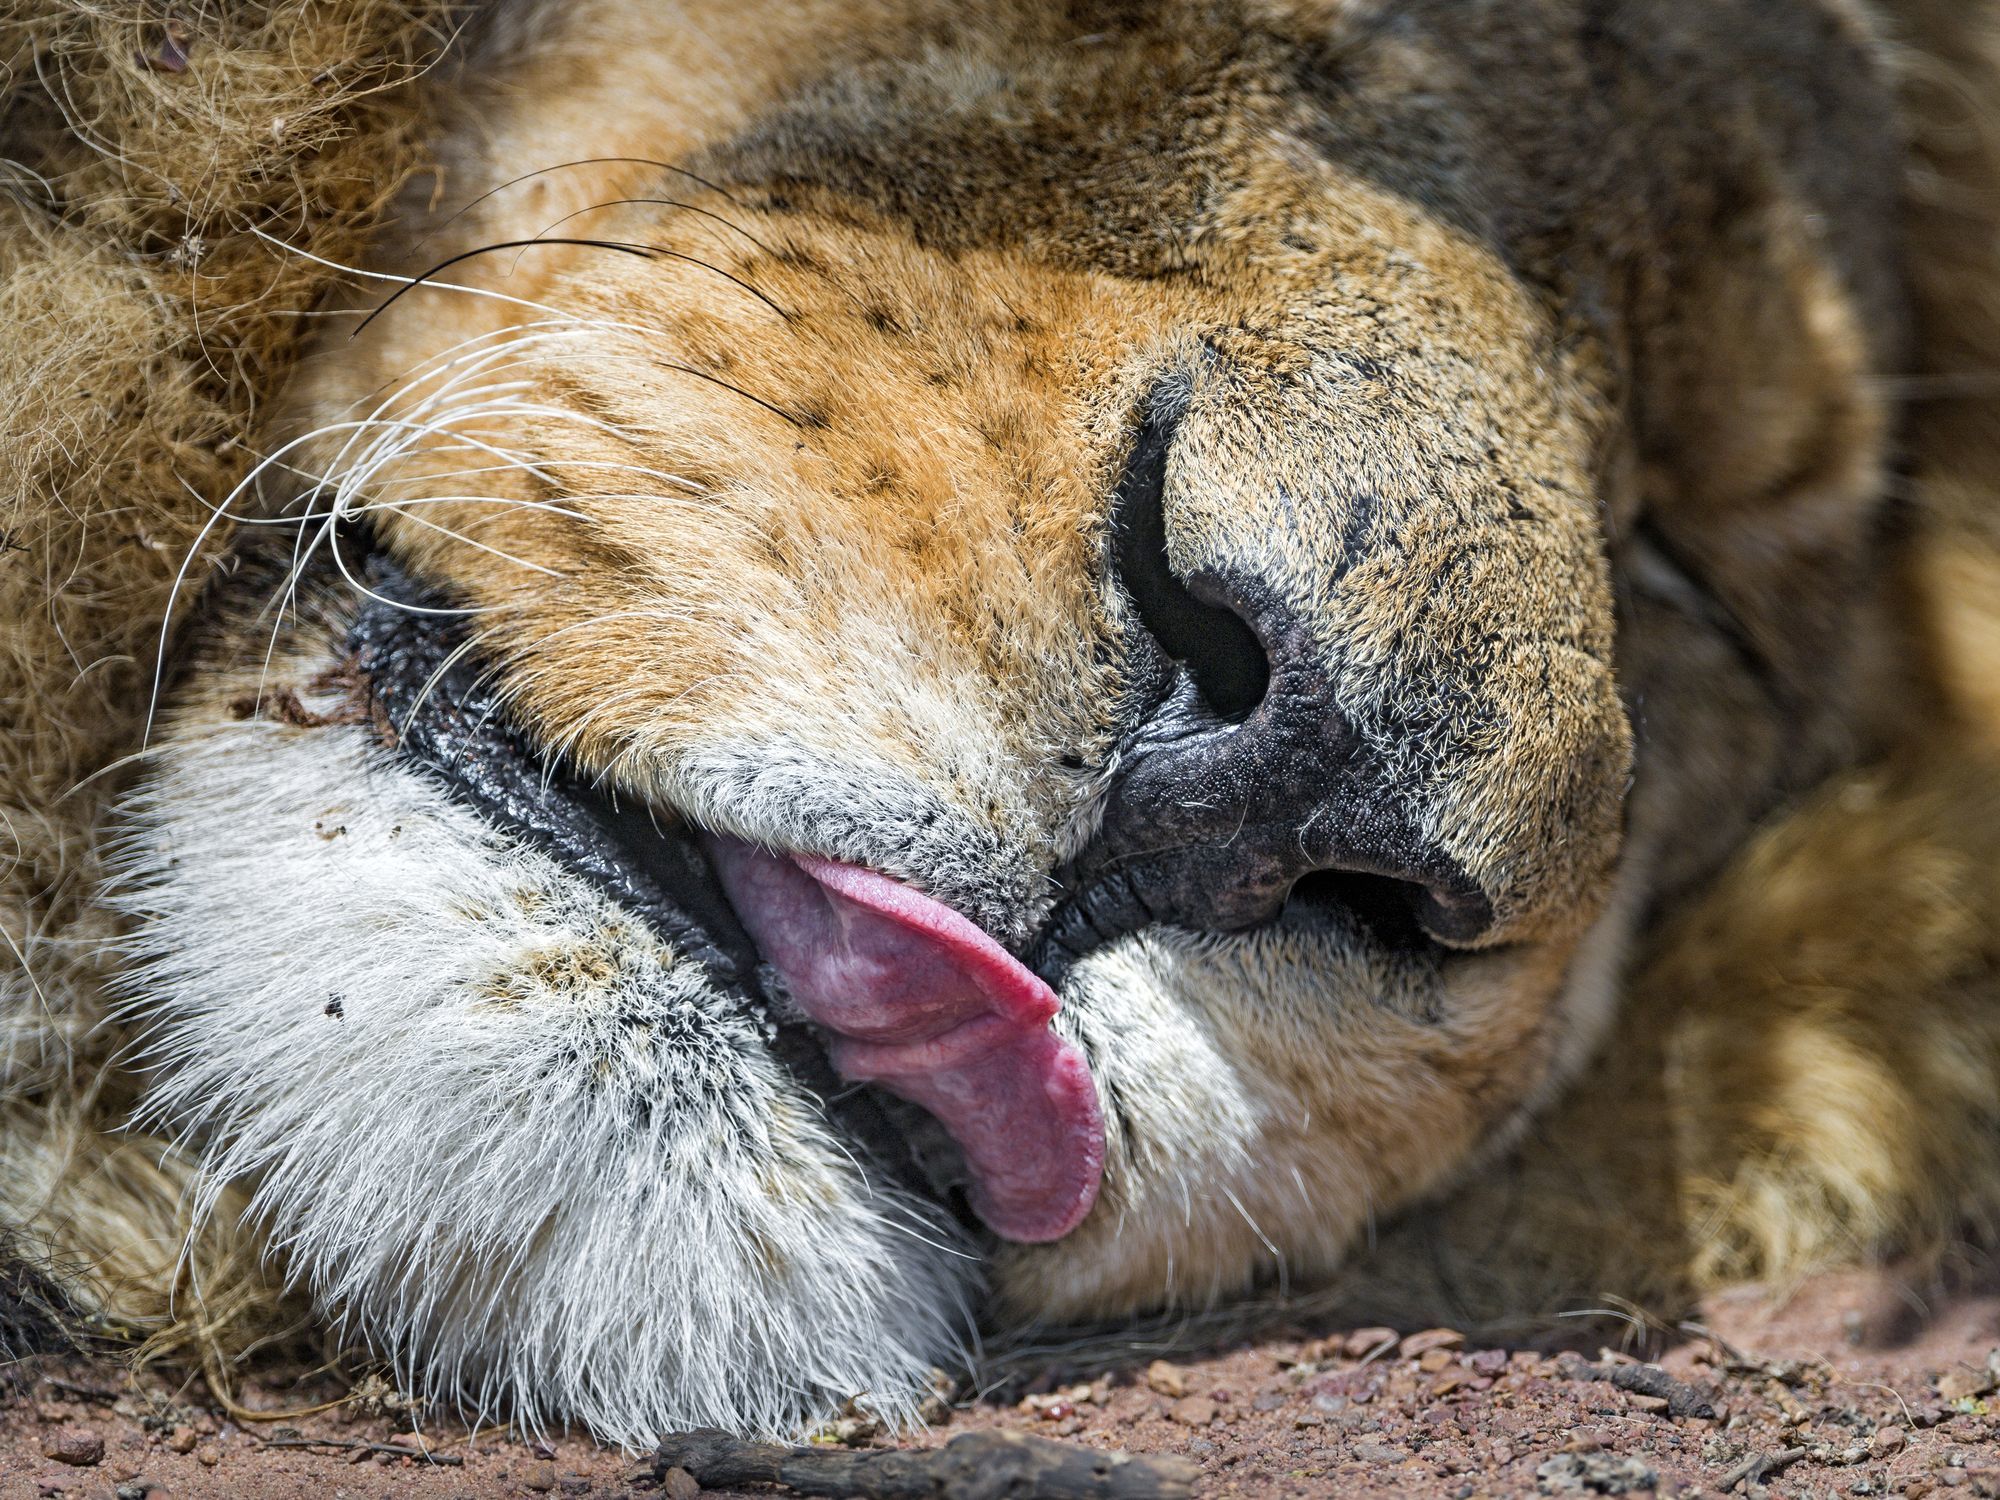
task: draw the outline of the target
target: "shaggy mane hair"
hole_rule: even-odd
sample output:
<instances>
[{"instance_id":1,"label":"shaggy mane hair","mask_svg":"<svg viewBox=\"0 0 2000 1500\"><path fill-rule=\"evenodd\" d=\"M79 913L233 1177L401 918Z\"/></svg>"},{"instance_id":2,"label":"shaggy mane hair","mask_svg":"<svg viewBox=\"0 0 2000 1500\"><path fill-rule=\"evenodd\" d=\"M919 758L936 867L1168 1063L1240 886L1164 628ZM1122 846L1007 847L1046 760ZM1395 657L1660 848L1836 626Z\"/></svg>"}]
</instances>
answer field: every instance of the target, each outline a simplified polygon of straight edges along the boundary
<instances>
[{"instance_id":1,"label":"shaggy mane hair","mask_svg":"<svg viewBox=\"0 0 2000 1500\"><path fill-rule=\"evenodd\" d=\"M105 1137L98 1124L121 1117L130 1089L109 1060L118 1039L99 1027L111 924L95 899L102 878L95 829L121 760L138 749L172 629L231 555L233 527L210 510L255 464L258 420L286 377L336 266L354 262L384 207L421 162L422 116L408 83L440 56L463 8L420 0L155 5L11 2L0 6L0 370L0 806L0 1193L27 1247L76 1242L77 1215L102 1212L85 1242L112 1247L79 1269L106 1326L234 1341L270 1318L275 1293L223 1214L205 1231L199 1256L219 1273L189 1282L181 1265L183 1168L160 1144Z\"/></svg>"}]
</instances>

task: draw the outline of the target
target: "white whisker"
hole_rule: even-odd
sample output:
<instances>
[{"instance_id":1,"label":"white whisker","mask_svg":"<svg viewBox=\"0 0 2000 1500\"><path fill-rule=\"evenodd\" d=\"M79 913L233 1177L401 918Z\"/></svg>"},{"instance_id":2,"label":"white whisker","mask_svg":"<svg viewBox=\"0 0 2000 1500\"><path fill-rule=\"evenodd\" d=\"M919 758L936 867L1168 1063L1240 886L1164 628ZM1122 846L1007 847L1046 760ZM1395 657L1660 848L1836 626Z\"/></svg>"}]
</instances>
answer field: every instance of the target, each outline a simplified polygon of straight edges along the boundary
<instances>
[{"instance_id":1,"label":"white whisker","mask_svg":"<svg viewBox=\"0 0 2000 1500\"><path fill-rule=\"evenodd\" d=\"M415 524L488 554L514 565L551 577L562 577L558 570L516 556L450 528L416 515L409 515L405 518Z\"/></svg>"}]
</instances>

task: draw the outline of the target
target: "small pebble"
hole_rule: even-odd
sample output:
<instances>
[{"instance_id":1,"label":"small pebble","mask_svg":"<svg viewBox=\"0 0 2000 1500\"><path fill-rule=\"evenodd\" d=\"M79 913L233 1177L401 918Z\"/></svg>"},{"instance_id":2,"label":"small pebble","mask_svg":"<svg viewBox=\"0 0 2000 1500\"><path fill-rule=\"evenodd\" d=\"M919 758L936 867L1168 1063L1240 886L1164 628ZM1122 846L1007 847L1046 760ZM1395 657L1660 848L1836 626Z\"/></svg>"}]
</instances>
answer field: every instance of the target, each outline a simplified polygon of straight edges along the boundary
<instances>
[{"instance_id":1,"label":"small pebble","mask_svg":"<svg viewBox=\"0 0 2000 1500\"><path fill-rule=\"evenodd\" d=\"M1946 1401L1954 1403L1983 1395L1994 1387L1994 1377L1987 1371L1973 1371L1955 1368L1947 1371L1939 1377L1937 1384L1940 1396Z\"/></svg>"},{"instance_id":2,"label":"small pebble","mask_svg":"<svg viewBox=\"0 0 2000 1500\"><path fill-rule=\"evenodd\" d=\"M1153 1390L1162 1395L1178 1398L1187 1395L1186 1375L1182 1369L1164 1360L1156 1360L1148 1366L1145 1375L1146 1383Z\"/></svg>"},{"instance_id":3,"label":"small pebble","mask_svg":"<svg viewBox=\"0 0 2000 1500\"><path fill-rule=\"evenodd\" d=\"M1353 1450L1355 1457L1369 1463L1380 1464L1392 1464L1402 1462L1409 1455L1402 1449L1391 1445L1374 1442L1362 1442L1356 1444Z\"/></svg>"},{"instance_id":4,"label":"small pebble","mask_svg":"<svg viewBox=\"0 0 2000 1500\"><path fill-rule=\"evenodd\" d=\"M219 1464L221 1457L220 1451L212 1445L205 1445L197 1448L194 1455L198 1463L205 1467L214 1468Z\"/></svg>"},{"instance_id":5,"label":"small pebble","mask_svg":"<svg viewBox=\"0 0 2000 1500\"><path fill-rule=\"evenodd\" d=\"M688 1471L677 1466L666 1470L660 1479L660 1492L664 1500L692 1500L700 1493L701 1487Z\"/></svg>"},{"instance_id":6,"label":"small pebble","mask_svg":"<svg viewBox=\"0 0 2000 1500\"><path fill-rule=\"evenodd\" d=\"M45 1435L40 1446L43 1457L68 1465L80 1467L94 1466L103 1460L105 1452L104 1440L96 1433L71 1428Z\"/></svg>"},{"instance_id":7,"label":"small pebble","mask_svg":"<svg viewBox=\"0 0 2000 1500\"><path fill-rule=\"evenodd\" d=\"M1869 1443L1870 1450L1878 1457L1887 1457L1902 1451L1906 1444L1906 1436L1902 1428L1892 1425L1883 1425L1872 1434Z\"/></svg>"},{"instance_id":8,"label":"small pebble","mask_svg":"<svg viewBox=\"0 0 2000 1500\"><path fill-rule=\"evenodd\" d=\"M522 1482L527 1489L540 1493L545 1493L553 1490L557 1483L557 1475L553 1463L542 1462L530 1466L523 1478Z\"/></svg>"},{"instance_id":9,"label":"small pebble","mask_svg":"<svg viewBox=\"0 0 2000 1500\"><path fill-rule=\"evenodd\" d=\"M1174 1421L1190 1427L1205 1428L1213 1423L1217 1414L1217 1405L1211 1398L1200 1396L1189 1396L1175 1402L1169 1413L1170 1418Z\"/></svg>"},{"instance_id":10,"label":"small pebble","mask_svg":"<svg viewBox=\"0 0 2000 1500\"><path fill-rule=\"evenodd\" d=\"M1401 1341L1398 1352L1404 1359L1417 1358L1431 1351L1455 1349L1463 1345L1465 1336L1456 1330L1435 1328L1409 1335Z\"/></svg>"}]
</instances>

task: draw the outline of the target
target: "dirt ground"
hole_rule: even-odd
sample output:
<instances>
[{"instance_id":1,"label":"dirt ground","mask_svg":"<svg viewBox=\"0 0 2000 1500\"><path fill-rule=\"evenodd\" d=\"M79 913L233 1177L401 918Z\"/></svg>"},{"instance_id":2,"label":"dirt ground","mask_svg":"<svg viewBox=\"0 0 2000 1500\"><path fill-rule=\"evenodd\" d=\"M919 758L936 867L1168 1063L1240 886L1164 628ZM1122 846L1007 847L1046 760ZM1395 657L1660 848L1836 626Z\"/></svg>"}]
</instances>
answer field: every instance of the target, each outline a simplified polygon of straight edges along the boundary
<instances>
[{"instance_id":1,"label":"dirt ground","mask_svg":"<svg viewBox=\"0 0 2000 1500\"><path fill-rule=\"evenodd\" d=\"M1172 1364L1139 1355L1113 1370L1033 1369L1003 1392L966 1396L916 1443L939 1443L962 1431L998 1425L1102 1448L1189 1457L1201 1468L1198 1496L1354 1496L1663 1495L2000 1497L2000 1266L1988 1265L1944 1288L1878 1272L1824 1277L1780 1296L1756 1288L1716 1297L1644 1367L1627 1351L1584 1347L1492 1348L1445 1330L1328 1330L1313 1338L1267 1341ZM314 1496L324 1500L591 1495L685 1500L694 1492L684 1473L656 1477L648 1458L601 1449L576 1436L536 1445L506 1433L420 1422L371 1400L281 1422L239 1423L213 1408L203 1385L74 1361L46 1365L0 1409L0 1500ZM238 1395L268 1411L339 1398L350 1389L326 1379L285 1382L272 1377ZM884 1443L863 1418L846 1421L839 1436L856 1446ZM361 1395L395 1396L378 1381L357 1388Z\"/></svg>"}]
</instances>

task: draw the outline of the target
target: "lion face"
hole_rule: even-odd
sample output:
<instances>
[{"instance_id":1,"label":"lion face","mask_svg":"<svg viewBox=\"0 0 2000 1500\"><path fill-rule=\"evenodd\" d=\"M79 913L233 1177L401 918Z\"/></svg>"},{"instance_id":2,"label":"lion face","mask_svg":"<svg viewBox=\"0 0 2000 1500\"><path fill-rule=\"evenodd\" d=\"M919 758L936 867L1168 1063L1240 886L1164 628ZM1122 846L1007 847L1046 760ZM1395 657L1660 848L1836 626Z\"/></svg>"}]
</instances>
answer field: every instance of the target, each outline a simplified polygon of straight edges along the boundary
<instances>
[{"instance_id":1,"label":"lion face","mask_svg":"<svg viewBox=\"0 0 2000 1500\"><path fill-rule=\"evenodd\" d=\"M1046 1163L1051 1201L1007 1225L1078 1287L1051 1310L1072 1315L1158 1296L1164 1264L1227 1284L1259 1261L1259 1233L1308 1262L1344 1241L1365 1206L1404 1198L1520 1105L1549 1065L1566 962L1600 905L1614 858L1630 737L1612 685L1612 627L1590 461L1589 403L1540 314L1489 253L1312 158L1277 156L1178 266L1134 267L1129 251L1046 267L1009 245L979 246L945 206L884 216L798 174L820 154L790 134L860 135L867 96L803 102L698 165L714 189L648 168L563 230L599 242L520 252L505 293L547 308L411 383L384 413L428 434L372 470L395 498L375 516L384 546L476 616L478 639L531 738L580 774L708 836L878 872L925 895L1065 987L1061 1030L1085 1056L1101 1100L1037 1148L1104 1156L1105 1230L1070 1236L1096 1186L1079 1162ZM765 905L791 900L747 854L725 854L718 871L746 927L794 986L813 981ZM1006 1094L950 1107L959 1145L976 1160L1035 1131L1040 1065ZM1194 1181L1218 1213L1189 1246L1166 1208ZM466 443L477 439L513 464L463 501ZM461 297L385 313L433 320L455 348ZM954 953L868 950L868 962L954 968ZM476 414L501 383L521 391L530 416ZM1125 217L1134 203L1045 207L1042 212ZM1313 223L1315 242L1292 249L1275 226ZM906 1093L965 1087L897 1073Z\"/></svg>"},{"instance_id":2,"label":"lion face","mask_svg":"<svg viewBox=\"0 0 2000 1500\"><path fill-rule=\"evenodd\" d=\"M890 1389L936 1354L969 1245L1012 1316L1064 1322L1215 1299L1275 1274L1325 1274L1366 1220L1430 1191L1511 1127L1594 1038L1645 878L1619 862L1633 738L1618 690L1606 520L1628 505L1607 334L1520 273L1482 218L1301 79L1330 62L1320 33L1177 18L1097 30L1030 15L939 43L920 15L853 29L831 76L743 54L713 97L678 97L680 33L607 6L581 83L554 46L546 99L515 79L452 160L472 192L544 167L424 230L429 273L323 352L304 393L304 554L338 562L360 590L310 583L311 623L266 666L255 616L226 610L135 815L141 873L155 959L146 999L166 1037L157 1108L210 1133L219 1174L248 1174L321 1294L396 1338L525 1389L623 1303L630 1367L700 1368L722 1306L765 1373L803 1349L826 1370L780 1392L681 1380L676 1405L614 1410L616 1379L553 1398L618 1433L671 1419L766 1425L842 1386ZM371 1224L331 1223L329 1181L396 1131L412 1194L474 1157L565 1178L518 1221L410 1202ZM301 1048L436 1112L434 1128L379 1103L332 1109L272 1077ZM268 968L333 946L343 979L336 1027ZM464 1268L414 1311L392 1289L423 1258ZM681 1239L669 1274L605 1225ZM875 1364L841 1361L885 1325L899 1343ZM419 1043L447 1014L476 1044ZM215 949L225 920L273 944Z\"/></svg>"}]
</instances>

